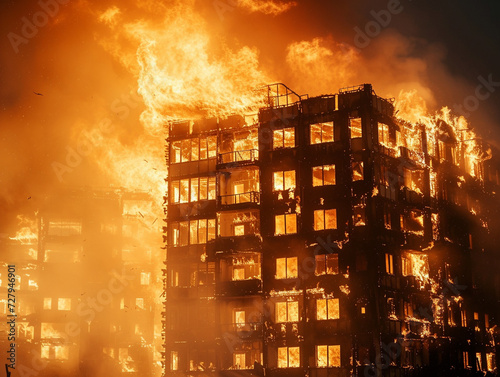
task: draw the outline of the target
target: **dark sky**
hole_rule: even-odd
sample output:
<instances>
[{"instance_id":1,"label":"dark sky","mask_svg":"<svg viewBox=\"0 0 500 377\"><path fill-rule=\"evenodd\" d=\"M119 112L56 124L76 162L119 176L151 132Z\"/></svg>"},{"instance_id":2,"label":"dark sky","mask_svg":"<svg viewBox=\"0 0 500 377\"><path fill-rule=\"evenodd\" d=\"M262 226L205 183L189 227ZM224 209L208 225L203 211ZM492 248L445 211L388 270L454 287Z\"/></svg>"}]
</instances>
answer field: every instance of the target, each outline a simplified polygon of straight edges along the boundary
<instances>
[{"instance_id":1,"label":"dark sky","mask_svg":"<svg viewBox=\"0 0 500 377\"><path fill-rule=\"evenodd\" d=\"M197 21L202 20L200 27L209 37L208 63L218 67L224 64L227 51L237 51L247 45L259 58L250 83L264 77L270 81L282 81L297 91L313 95L336 92L342 86L372 82L378 95L396 97L400 90L417 89L427 101L431 112L447 105L453 109L475 93L481 77L500 82L500 3L496 1L441 1L403 0L397 8L402 10L394 15L364 49L355 45L356 28L365 29L374 19L374 13L387 15L387 10L395 1L332 1L298 0L296 6L279 15L270 15L252 11L242 6L233 6L234 0L188 0L180 2L200 19L190 18L179 8L169 8L176 0L160 2L95 0L39 1L3 0L0 4L0 154L3 164L0 174L0 211L5 214L0 223L0 233L4 233L14 214L24 211L33 211L47 193L61 185L86 185L90 186L129 185L132 180L123 173L130 170L143 183L137 188L148 189L149 179L139 176L141 169L153 160L161 164L162 138L153 138L139 117L146 106L133 94L137 89L137 63L126 65L135 59L138 45L130 36L122 37L128 22L142 20L157 27L166 13L170 17L163 36L165 54L175 45L170 39L180 38L170 26L177 16L194 22L182 37L188 42L190 33L197 34ZM493 85L487 99L481 100L476 111L470 111L469 121L485 139L500 145L500 86ZM61 177L54 169L54 163L67 164L69 150L75 150L85 134L98 130L100 140ZM43 9L42 3L57 4L56 9L31 36L22 35L25 19L32 21ZM119 6L121 17L113 28L97 20L111 6ZM193 61L175 61L174 75L183 67L189 76ZM201 78L184 77L190 88L194 85L212 90ZM319 55L311 62L308 53L298 53L294 46L312 48ZM24 38L24 42L14 48L10 32ZM98 126L107 118L113 125L109 129ZM127 161L130 167L116 166ZM255 5L265 2L254 0Z\"/></svg>"}]
</instances>

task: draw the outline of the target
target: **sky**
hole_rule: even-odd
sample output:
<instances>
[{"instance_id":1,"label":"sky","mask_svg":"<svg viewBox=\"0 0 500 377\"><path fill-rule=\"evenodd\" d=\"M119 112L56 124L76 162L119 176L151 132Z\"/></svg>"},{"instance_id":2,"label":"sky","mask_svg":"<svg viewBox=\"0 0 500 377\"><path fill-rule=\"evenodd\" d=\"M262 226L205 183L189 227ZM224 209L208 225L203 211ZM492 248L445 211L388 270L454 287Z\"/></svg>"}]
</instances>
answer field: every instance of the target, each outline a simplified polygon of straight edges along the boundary
<instances>
[{"instance_id":1,"label":"sky","mask_svg":"<svg viewBox=\"0 0 500 377\"><path fill-rule=\"evenodd\" d=\"M466 115L470 125L487 141L500 146L500 48L500 3L492 0L476 2L463 0L431 2L418 0L326 1L215 0L121 1L72 0L20 1L3 0L0 6L0 154L3 164L0 174L0 234L7 235L17 226L15 218L18 213L33 213L47 195L62 186L123 187L161 193L164 132L162 126L171 119L226 114L246 107L246 94L252 87L281 81L300 94L316 95L334 93L344 86L372 83L378 95L390 98L415 90L431 114L446 105L457 115Z\"/></svg>"}]
</instances>

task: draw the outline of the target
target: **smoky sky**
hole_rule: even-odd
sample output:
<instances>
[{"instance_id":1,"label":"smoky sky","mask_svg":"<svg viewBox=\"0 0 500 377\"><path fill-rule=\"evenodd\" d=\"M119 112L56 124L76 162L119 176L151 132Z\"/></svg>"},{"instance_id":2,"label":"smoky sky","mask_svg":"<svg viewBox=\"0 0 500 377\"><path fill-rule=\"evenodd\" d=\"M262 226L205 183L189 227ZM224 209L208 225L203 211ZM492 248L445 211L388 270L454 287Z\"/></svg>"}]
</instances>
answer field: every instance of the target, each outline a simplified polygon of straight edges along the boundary
<instances>
[{"instance_id":1,"label":"smoky sky","mask_svg":"<svg viewBox=\"0 0 500 377\"><path fill-rule=\"evenodd\" d=\"M19 212L33 212L46 196L59 186L104 186L120 184L103 172L104 147L92 148L64 174L64 180L54 172L54 163L67 164L68 151L76 149L92 131L98 130L104 140L116 142L125 149L137 147L137 139L145 133L139 118L144 106L134 94L137 89L137 80L133 72L116 59L124 52L118 50L111 54L112 46L103 47L102 41L111 33L102 23L96 22L97 16L115 4L127 20L161 18L154 5L144 6L148 1L70 0L64 2L32 36L23 36L22 29L25 19L32 20L41 9L41 1L4 1L0 5L0 154L3 164L0 170L0 233L10 232L13 219ZM258 51L259 67L270 80L284 82L293 89L315 95L337 92L341 84L355 85L373 81L375 91L382 96L394 96L407 85L409 91L416 84L432 93L431 111L445 105L453 109L474 94L481 81L478 77L500 83L500 22L500 4L496 1L443 1L403 0L397 4L400 12L393 14L367 47L356 46L356 28L363 30L380 15L385 14L394 1L296 1L297 5L280 15L268 15L257 12L251 13L237 6L234 1L187 1L205 21L214 47L223 46L234 48L249 46ZM500 86L492 85L487 99L481 100L474 111L467 111L470 122L486 140L500 145L500 110L497 105L500 99ZM289 46L305 41L311 45L316 38L319 47L329 48L337 54L318 78L305 80L300 61L294 62ZM336 66L348 67L350 62L341 56L351 50L357 53L357 69L339 79ZM24 38L24 42L14 48L10 32ZM172 0L156 4L167 7ZM129 41L114 41L125 47ZM392 79L401 83L385 84ZM101 122L111 121L110 128ZM131 46L130 57L134 56Z\"/></svg>"}]
</instances>

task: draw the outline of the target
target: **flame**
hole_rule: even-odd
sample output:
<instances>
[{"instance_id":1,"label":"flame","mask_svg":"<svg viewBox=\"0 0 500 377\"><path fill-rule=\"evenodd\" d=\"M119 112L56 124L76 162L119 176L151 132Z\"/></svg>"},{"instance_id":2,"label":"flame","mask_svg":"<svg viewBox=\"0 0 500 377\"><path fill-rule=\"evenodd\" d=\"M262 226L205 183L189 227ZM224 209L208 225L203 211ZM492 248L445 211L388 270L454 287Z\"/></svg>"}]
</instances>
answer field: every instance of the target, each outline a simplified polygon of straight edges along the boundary
<instances>
[{"instance_id":1,"label":"flame","mask_svg":"<svg viewBox=\"0 0 500 377\"><path fill-rule=\"evenodd\" d=\"M16 237L9 237L9 239L14 240L19 242L23 245L32 245L37 243L38 237L38 232L37 228L36 221L27 217L22 215L17 216L19 223L20 229L16 233Z\"/></svg>"}]
</instances>

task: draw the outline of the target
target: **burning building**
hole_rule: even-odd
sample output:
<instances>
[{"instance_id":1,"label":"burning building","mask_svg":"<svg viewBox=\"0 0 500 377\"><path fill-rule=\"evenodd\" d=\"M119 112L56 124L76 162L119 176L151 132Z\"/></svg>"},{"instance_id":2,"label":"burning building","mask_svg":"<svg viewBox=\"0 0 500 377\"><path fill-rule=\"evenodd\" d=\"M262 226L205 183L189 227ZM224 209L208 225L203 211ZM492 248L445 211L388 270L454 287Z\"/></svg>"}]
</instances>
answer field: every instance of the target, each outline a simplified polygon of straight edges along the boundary
<instances>
[{"instance_id":1,"label":"burning building","mask_svg":"<svg viewBox=\"0 0 500 377\"><path fill-rule=\"evenodd\" d=\"M499 265L497 249L498 226L493 221L498 215L499 157L469 129L446 113L413 124L396 117L393 101L377 97L370 84L341 90L338 94L316 97L300 96L282 84L266 87L266 105L257 115L169 123L166 158L168 167L165 238L167 254L164 278L166 295L164 325L166 376L222 375L293 376L441 375L497 370L496 330L500 281L495 272Z\"/></svg>"},{"instance_id":2,"label":"burning building","mask_svg":"<svg viewBox=\"0 0 500 377\"><path fill-rule=\"evenodd\" d=\"M63 189L46 199L37 216L2 247L9 252L5 260L16 267L16 338L18 361L16 371L21 375L56 376L113 376L124 375L156 376L161 374L161 286L159 220L155 216L151 196L146 193L104 189ZM2 291L7 288L7 280L2 277ZM2 300L2 313L7 313L7 307ZM8 339L2 336L2 342Z\"/></svg>"}]
</instances>

